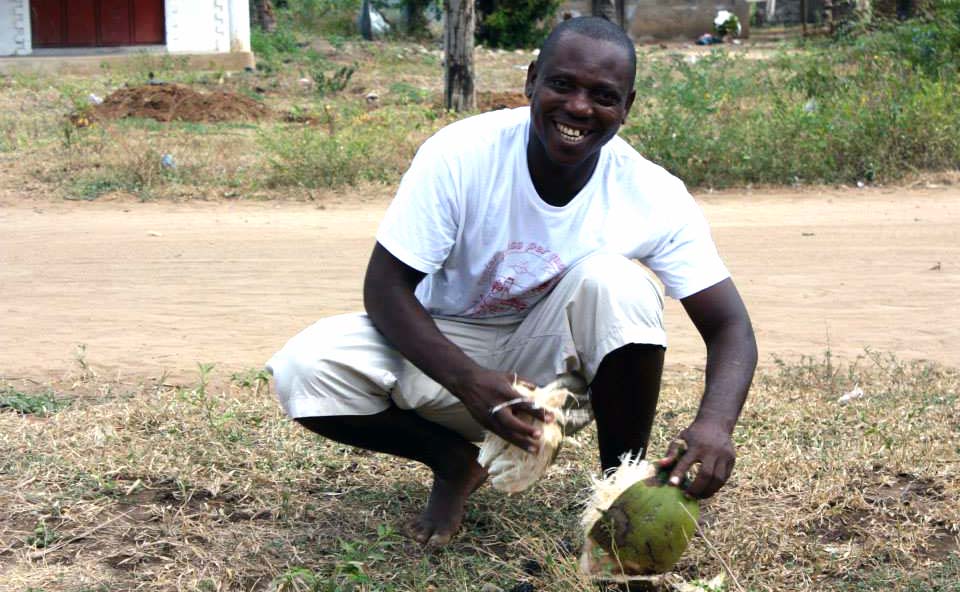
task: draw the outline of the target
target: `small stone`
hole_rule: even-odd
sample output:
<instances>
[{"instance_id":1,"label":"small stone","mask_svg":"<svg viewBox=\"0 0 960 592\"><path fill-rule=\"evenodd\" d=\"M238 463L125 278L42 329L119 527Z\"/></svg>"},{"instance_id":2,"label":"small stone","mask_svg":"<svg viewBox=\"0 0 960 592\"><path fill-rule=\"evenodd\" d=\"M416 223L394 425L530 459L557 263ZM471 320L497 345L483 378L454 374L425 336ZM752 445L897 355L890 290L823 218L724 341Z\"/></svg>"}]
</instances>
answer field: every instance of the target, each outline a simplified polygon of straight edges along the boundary
<instances>
[{"instance_id":1,"label":"small stone","mask_svg":"<svg viewBox=\"0 0 960 592\"><path fill-rule=\"evenodd\" d=\"M496 585L488 582L481 587L480 592L503 592L503 589Z\"/></svg>"}]
</instances>

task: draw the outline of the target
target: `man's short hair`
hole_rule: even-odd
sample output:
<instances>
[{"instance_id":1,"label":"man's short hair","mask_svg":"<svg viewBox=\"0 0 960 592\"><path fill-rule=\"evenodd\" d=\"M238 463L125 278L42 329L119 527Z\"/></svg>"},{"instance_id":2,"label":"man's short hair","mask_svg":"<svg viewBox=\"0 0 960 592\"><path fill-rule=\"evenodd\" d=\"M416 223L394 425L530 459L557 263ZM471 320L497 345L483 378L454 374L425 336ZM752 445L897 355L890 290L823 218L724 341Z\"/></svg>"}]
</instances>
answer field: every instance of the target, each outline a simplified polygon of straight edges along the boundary
<instances>
[{"instance_id":1,"label":"man's short hair","mask_svg":"<svg viewBox=\"0 0 960 592\"><path fill-rule=\"evenodd\" d=\"M636 50L633 42L620 26L604 18L592 16L588 17L578 17L564 20L553 29L542 45L537 61L538 70L550 58L559 40L566 34L575 34L612 43L622 48L628 57L631 74L631 90L635 79L636 65Z\"/></svg>"}]
</instances>

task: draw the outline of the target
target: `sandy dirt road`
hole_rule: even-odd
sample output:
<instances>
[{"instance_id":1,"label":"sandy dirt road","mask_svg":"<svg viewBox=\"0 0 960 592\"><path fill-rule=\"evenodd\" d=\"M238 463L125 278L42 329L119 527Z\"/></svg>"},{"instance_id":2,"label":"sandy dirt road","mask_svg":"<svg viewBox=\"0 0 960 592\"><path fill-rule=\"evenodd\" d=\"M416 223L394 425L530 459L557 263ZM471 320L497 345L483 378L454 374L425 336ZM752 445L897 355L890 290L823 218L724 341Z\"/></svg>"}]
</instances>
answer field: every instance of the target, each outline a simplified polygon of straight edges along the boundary
<instances>
[{"instance_id":1,"label":"sandy dirt road","mask_svg":"<svg viewBox=\"0 0 960 592\"><path fill-rule=\"evenodd\" d=\"M102 374L154 378L162 374L195 380L197 362L215 363L220 372L258 367L292 334L321 316L359 309L362 273L385 201L354 206L275 203L61 203L2 200L0 212L0 376L46 379L76 368L75 350L84 343L87 361ZM867 347L907 359L925 358L960 367L960 189L956 185L897 188L698 194L721 250L749 306L759 338L762 362L830 351L845 358L859 355ZM667 315L671 342L668 365L702 364L703 346L677 302L669 303Z\"/></svg>"}]
</instances>

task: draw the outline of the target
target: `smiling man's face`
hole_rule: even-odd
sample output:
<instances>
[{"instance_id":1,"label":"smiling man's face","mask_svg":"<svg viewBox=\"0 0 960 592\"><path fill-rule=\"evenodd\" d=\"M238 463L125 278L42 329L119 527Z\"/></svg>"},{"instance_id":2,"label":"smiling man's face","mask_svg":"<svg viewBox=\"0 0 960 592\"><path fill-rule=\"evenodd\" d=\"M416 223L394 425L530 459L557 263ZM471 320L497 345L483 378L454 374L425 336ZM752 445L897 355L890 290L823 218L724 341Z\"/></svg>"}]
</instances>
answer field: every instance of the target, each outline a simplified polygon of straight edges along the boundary
<instances>
[{"instance_id":1,"label":"smiling man's face","mask_svg":"<svg viewBox=\"0 0 960 592\"><path fill-rule=\"evenodd\" d=\"M544 164L566 167L576 167L582 164L592 165L601 147L614 136L626 118L635 96L632 84L634 74L626 50L612 42L593 38L574 33L565 33L558 41L551 55L528 69L526 92L531 100L531 116L533 131L529 142L540 144L529 146L534 152L546 157Z\"/></svg>"}]
</instances>

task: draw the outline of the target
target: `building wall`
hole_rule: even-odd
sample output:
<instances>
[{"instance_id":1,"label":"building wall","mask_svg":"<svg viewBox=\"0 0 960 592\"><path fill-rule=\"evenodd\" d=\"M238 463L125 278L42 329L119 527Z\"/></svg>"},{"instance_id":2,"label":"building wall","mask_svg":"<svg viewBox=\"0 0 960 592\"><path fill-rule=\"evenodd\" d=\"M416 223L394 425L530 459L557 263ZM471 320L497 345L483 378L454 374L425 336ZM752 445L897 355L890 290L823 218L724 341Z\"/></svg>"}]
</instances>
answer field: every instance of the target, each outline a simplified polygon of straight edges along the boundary
<instances>
[{"instance_id":1,"label":"building wall","mask_svg":"<svg viewBox=\"0 0 960 592\"><path fill-rule=\"evenodd\" d=\"M165 0L166 48L171 53L221 53L250 51L250 29L248 0ZM0 0L0 56L29 55L32 51L30 35L29 0Z\"/></svg>"},{"instance_id":2,"label":"building wall","mask_svg":"<svg viewBox=\"0 0 960 592\"><path fill-rule=\"evenodd\" d=\"M713 29L713 20L719 10L727 10L736 13L741 23L743 36L748 36L749 6L746 0L625 0L625 29L637 43L665 40L693 40L705 33L711 33ZM587 0L566 0L561 6L558 15L578 16L591 14L591 2Z\"/></svg>"},{"instance_id":3,"label":"building wall","mask_svg":"<svg viewBox=\"0 0 960 592\"><path fill-rule=\"evenodd\" d=\"M29 0L0 0L0 55L25 55L30 53L31 43L31 33L29 21Z\"/></svg>"},{"instance_id":4,"label":"building wall","mask_svg":"<svg viewBox=\"0 0 960 592\"><path fill-rule=\"evenodd\" d=\"M692 40L706 33L712 33L714 29L714 19L718 11L725 10L735 13L740 21L742 30L741 35L745 37L749 35L749 6L745 0L654 0L650 1L628 3L626 12L629 25L628 31L637 42L657 40L676 39Z\"/></svg>"}]
</instances>

